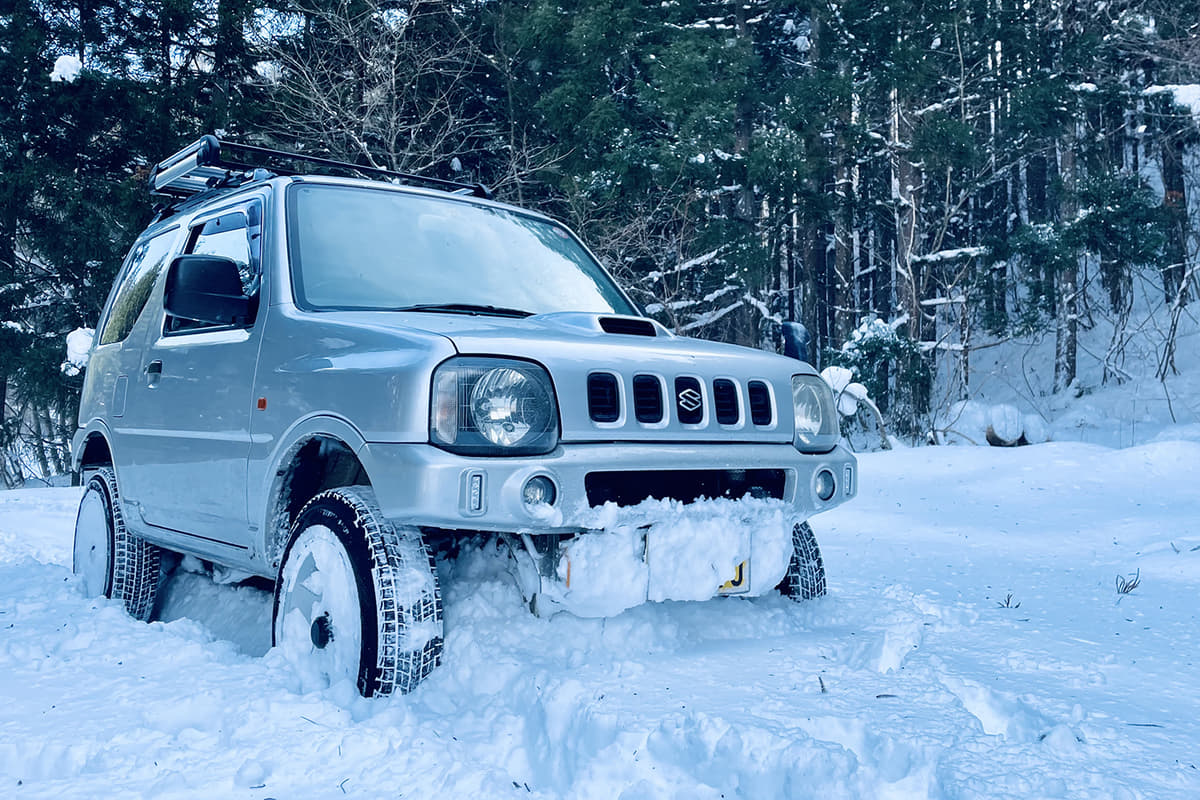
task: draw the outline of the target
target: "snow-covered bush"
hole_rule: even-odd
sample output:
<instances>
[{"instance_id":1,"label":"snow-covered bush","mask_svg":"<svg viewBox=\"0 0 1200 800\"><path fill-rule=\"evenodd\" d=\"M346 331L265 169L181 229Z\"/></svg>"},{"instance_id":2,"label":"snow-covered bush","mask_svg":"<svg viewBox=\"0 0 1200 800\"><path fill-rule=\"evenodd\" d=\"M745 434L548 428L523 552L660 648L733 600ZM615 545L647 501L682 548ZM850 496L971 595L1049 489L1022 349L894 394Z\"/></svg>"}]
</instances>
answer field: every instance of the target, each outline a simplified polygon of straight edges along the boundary
<instances>
[{"instance_id":1,"label":"snow-covered bush","mask_svg":"<svg viewBox=\"0 0 1200 800\"><path fill-rule=\"evenodd\" d=\"M858 432L866 433L867 426L858 419L860 405L870 409L879 435L879 449L891 449L891 444L887 436L883 419L879 409L871 399L865 386L861 383L853 381L853 372L848 367L830 366L821 371L821 376L833 391L840 419L840 427L844 436L853 443Z\"/></svg>"},{"instance_id":2,"label":"snow-covered bush","mask_svg":"<svg viewBox=\"0 0 1200 800\"><path fill-rule=\"evenodd\" d=\"M858 410L859 400L868 400L868 393L866 388L862 383L853 382L853 371L845 367L835 366L830 366L821 371L821 376L830 387L835 397L839 414L845 417L854 416Z\"/></svg>"},{"instance_id":3,"label":"snow-covered bush","mask_svg":"<svg viewBox=\"0 0 1200 800\"><path fill-rule=\"evenodd\" d=\"M914 409L921 405L913 400L919 393L927 391L930 375L927 360L923 357L919 343L900 332L908 320L903 317L889 323L877 318L865 318L841 348L824 352L824 364L849 369L873 403L881 428L885 417L889 426L902 432L919 432L925 428Z\"/></svg>"}]
</instances>

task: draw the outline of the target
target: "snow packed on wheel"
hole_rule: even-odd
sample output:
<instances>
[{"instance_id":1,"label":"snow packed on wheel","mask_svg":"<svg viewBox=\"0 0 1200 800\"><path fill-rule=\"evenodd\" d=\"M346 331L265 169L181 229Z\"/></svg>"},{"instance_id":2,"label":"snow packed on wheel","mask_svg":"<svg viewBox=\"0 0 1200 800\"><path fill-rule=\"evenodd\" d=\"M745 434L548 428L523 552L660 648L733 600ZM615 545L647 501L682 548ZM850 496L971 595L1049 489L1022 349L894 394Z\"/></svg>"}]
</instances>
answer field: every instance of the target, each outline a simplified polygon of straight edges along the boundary
<instances>
[{"instance_id":1,"label":"snow packed on wheel","mask_svg":"<svg viewBox=\"0 0 1200 800\"><path fill-rule=\"evenodd\" d=\"M436 667L442 655L443 630L436 558L471 536L507 549L512 574L534 614L611 615L643 602L779 592L800 600L825 593L825 572L808 518L855 495L856 461L840 442L832 392L802 359L678 336L646 317L572 232L546 216L493 201L485 189L219 141L208 135L155 167L150 189L168 200L132 247L101 315L89 359L73 453L85 484L75 531L74 569L89 594L121 599L131 616L151 619L164 568L178 554L193 556L230 575L274 581L273 641L288 657L326 683L349 679L367 696L409 691Z\"/></svg>"}]
</instances>

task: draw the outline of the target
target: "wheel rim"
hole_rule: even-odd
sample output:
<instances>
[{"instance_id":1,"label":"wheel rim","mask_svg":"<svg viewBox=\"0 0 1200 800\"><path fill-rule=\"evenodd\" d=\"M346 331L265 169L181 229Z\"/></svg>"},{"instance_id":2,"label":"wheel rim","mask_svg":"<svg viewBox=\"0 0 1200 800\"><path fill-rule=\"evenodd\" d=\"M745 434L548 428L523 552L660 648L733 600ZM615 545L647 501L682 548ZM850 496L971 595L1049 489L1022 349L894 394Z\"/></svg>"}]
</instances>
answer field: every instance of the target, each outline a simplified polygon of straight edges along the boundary
<instances>
[{"instance_id":1,"label":"wheel rim","mask_svg":"<svg viewBox=\"0 0 1200 800\"><path fill-rule=\"evenodd\" d=\"M358 683L362 650L362 614L353 565L344 547L333 532L324 526L312 526L302 531L288 554L281 577L276 623L277 643L287 659L297 667L306 688L324 688L344 680Z\"/></svg>"},{"instance_id":2,"label":"wheel rim","mask_svg":"<svg viewBox=\"0 0 1200 800\"><path fill-rule=\"evenodd\" d=\"M75 530L73 554L73 572L81 577L85 594L89 597L107 596L110 588L111 570L111 548L112 544L111 519L107 504L100 490L90 487L80 502Z\"/></svg>"}]
</instances>

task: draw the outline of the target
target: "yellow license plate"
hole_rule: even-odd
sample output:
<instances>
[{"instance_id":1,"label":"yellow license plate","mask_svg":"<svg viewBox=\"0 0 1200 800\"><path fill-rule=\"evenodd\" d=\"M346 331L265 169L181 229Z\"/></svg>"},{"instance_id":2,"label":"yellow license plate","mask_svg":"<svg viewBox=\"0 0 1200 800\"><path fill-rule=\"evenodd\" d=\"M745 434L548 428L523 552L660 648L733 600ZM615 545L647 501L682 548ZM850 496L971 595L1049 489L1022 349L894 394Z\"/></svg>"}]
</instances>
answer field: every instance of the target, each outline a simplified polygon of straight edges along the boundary
<instances>
[{"instance_id":1,"label":"yellow license plate","mask_svg":"<svg viewBox=\"0 0 1200 800\"><path fill-rule=\"evenodd\" d=\"M749 565L748 561L743 561L737 566L733 578L721 585L719 589L719 593L724 595L744 593L749 591L750 586Z\"/></svg>"}]
</instances>

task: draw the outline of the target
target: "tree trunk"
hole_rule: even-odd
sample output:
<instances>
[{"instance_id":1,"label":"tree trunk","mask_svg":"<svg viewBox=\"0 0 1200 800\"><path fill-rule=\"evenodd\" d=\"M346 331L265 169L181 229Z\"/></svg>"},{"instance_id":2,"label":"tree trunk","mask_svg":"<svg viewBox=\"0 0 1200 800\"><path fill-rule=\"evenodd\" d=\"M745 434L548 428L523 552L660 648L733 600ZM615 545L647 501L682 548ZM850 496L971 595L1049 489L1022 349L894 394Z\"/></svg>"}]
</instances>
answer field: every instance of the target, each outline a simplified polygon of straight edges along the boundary
<instances>
[{"instance_id":1,"label":"tree trunk","mask_svg":"<svg viewBox=\"0 0 1200 800\"><path fill-rule=\"evenodd\" d=\"M40 473L39 478L48 479L52 473L46 450L46 435L41 417L36 408L30 408L28 413L32 424L32 441L35 454L37 458Z\"/></svg>"},{"instance_id":2,"label":"tree trunk","mask_svg":"<svg viewBox=\"0 0 1200 800\"><path fill-rule=\"evenodd\" d=\"M1079 298L1078 275L1078 257L1068 258L1068 265L1055 276L1057 289L1055 369L1054 390L1058 393L1068 388L1076 379L1076 369L1078 338ZM1060 219L1066 224L1076 217L1076 192L1077 174L1075 152L1076 135L1073 129L1060 143L1059 170L1062 183L1062 193L1060 197Z\"/></svg>"},{"instance_id":3,"label":"tree trunk","mask_svg":"<svg viewBox=\"0 0 1200 800\"><path fill-rule=\"evenodd\" d=\"M892 280L897 300L897 311L908 318L908 336L919 345L925 340L926 326L921 302L924 297L924 276L921 263L915 259L918 237L919 214L923 176L920 167L910 160L909 153L912 135L911 123L901 109L899 94L893 89L891 97L892 202L894 210L895 241L893 259ZM901 423L910 434L918 432L921 421L929 411L931 391L924 362L926 357L922 352L911 357L915 363L901 365L900 373L908 376L905 391L910 400L909 418Z\"/></svg>"},{"instance_id":4,"label":"tree trunk","mask_svg":"<svg viewBox=\"0 0 1200 800\"><path fill-rule=\"evenodd\" d=\"M896 239L893 268L893 282L897 295L898 310L909 317L910 336L920 342L923 331L921 302L922 296L921 264L914 259L917 236L918 212L920 199L919 186L921 179L920 169L908 157L909 142L912 134L911 125L901 112L898 95L893 91L892 104L892 135L893 161L892 200L895 211L894 223Z\"/></svg>"},{"instance_id":5,"label":"tree trunk","mask_svg":"<svg viewBox=\"0 0 1200 800\"><path fill-rule=\"evenodd\" d=\"M54 422L48 406L42 406L40 411L42 420L44 439L48 446L48 456L54 475L64 474L67 470L63 458L63 438L58 425Z\"/></svg>"},{"instance_id":6,"label":"tree trunk","mask_svg":"<svg viewBox=\"0 0 1200 800\"><path fill-rule=\"evenodd\" d=\"M826 252L823 230L819 220L814 217L808 217L802 226L802 236L801 245L804 249L803 261L808 289L804 311L806 323L813 337L814 352L819 352L826 347L836 347L838 343L832 341L829 309L826 303L827 281Z\"/></svg>"},{"instance_id":7,"label":"tree trunk","mask_svg":"<svg viewBox=\"0 0 1200 800\"><path fill-rule=\"evenodd\" d=\"M1165 301L1173 304L1182 292L1183 302L1187 300L1183 277L1185 272L1186 244L1188 233L1187 202L1183 160L1186 151L1181 136L1172 136L1162 143L1160 150L1162 159L1162 171L1164 190L1163 209L1169 220L1167 244L1165 250L1165 265L1162 269L1162 276Z\"/></svg>"},{"instance_id":8,"label":"tree trunk","mask_svg":"<svg viewBox=\"0 0 1200 800\"><path fill-rule=\"evenodd\" d=\"M839 160L833 192L836 205L833 227L834 252L831 299L834 319L834 341L839 344L849 339L850 332L854 329L857 286L854 277L855 269L852 248L853 226L852 198L850 194L850 173L844 158Z\"/></svg>"}]
</instances>

